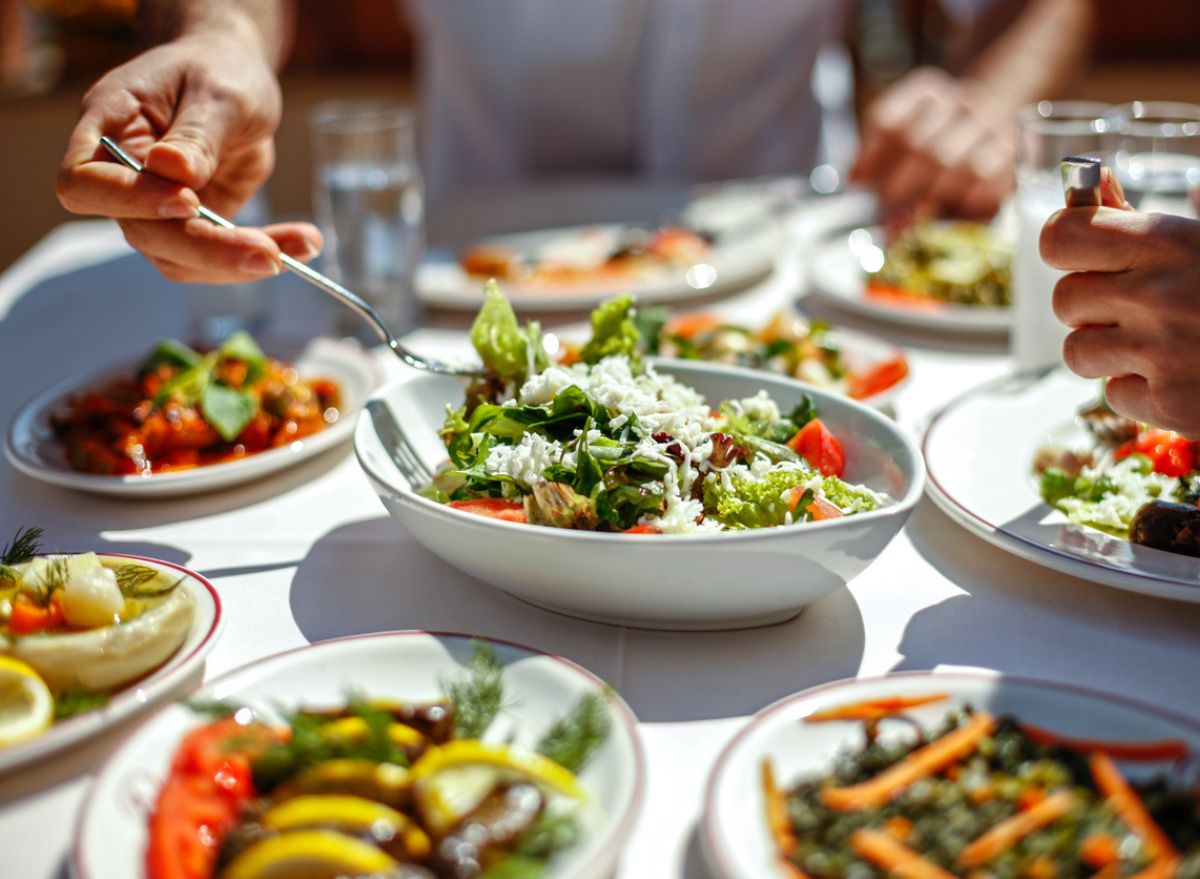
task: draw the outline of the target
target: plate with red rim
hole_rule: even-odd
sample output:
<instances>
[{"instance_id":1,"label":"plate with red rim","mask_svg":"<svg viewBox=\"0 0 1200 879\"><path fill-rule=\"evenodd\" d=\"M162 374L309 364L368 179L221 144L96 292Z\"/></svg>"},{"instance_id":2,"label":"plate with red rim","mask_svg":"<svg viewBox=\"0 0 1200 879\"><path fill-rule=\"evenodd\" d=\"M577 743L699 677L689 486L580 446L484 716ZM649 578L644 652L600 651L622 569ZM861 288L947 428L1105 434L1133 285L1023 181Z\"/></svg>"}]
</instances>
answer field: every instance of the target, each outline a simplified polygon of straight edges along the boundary
<instances>
[{"instance_id":1,"label":"plate with red rim","mask_svg":"<svg viewBox=\"0 0 1200 879\"><path fill-rule=\"evenodd\" d=\"M5 453L13 468L41 482L91 493L130 498L174 497L211 491L249 482L296 465L345 440L353 433L356 416L371 393L382 382L382 370L371 355L354 342L330 339L315 339L291 360L302 375L331 378L339 383L341 402L337 421L317 433L283 446L238 458L191 468L144 475L104 475L81 472L69 466L51 425L52 414L64 408L69 398L136 370L144 356L80 373L43 390L20 408L10 423L5 438Z\"/></svg>"},{"instance_id":2,"label":"plate with red rim","mask_svg":"<svg viewBox=\"0 0 1200 879\"><path fill-rule=\"evenodd\" d=\"M576 699L586 694L608 691L605 682L572 661L506 641L457 633L398 631L346 637L305 646L250 663L211 682L193 694L195 699L235 702L259 710L344 704L347 692L416 702L443 697L445 679L461 672L471 655L475 639L490 643L502 668L509 699L484 738L532 746ZM163 707L128 737L100 768L79 814L70 864L77 879L132 879L144 875L144 854L148 840L148 820L174 754L183 736L206 720L181 703ZM615 867L622 844L632 829L645 787L645 761L632 710L614 693L608 701L611 733L578 776L581 783L594 798L602 814L596 826L589 826L576 846L555 857L545 879L606 879Z\"/></svg>"},{"instance_id":3,"label":"plate with red rim","mask_svg":"<svg viewBox=\"0 0 1200 879\"><path fill-rule=\"evenodd\" d=\"M1004 376L966 392L933 415L921 443L927 469L929 494L936 504L958 523L1003 550L1057 571L1119 589L1200 604L1200 559L1135 544L1127 540L1072 521L1043 502L1032 470L1035 453L1046 444L1087 445L1087 434L1073 422L1075 411L1096 398L1096 383L1076 377L1061 367Z\"/></svg>"},{"instance_id":4,"label":"plate with red rim","mask_svg":"<svg viewBox=\"0 0 1200 879\"><path fill-rule=\"evenodd\" d=\"M888 295L881 291L871 292L864 262L880 258L883 239L881 230L863 217L863 222L838 225L824 229L812 238L805 249L805 267L808 283L813 293L843 310L881 321L929 330L937 330L970 335L998 335L1006 333L1012 325L1013 316L1011 307L976 306L948 303L900 294Z\"/></svg>"},{"instance_id":5,"label":"plate with red rim","mask_svg":"<svg viewBox=\"0 0 1200 879\"><path fill-rule=\"evenodd\" d=\"M828 773L838 753L862 746L861 722L804 723L804 718L823 710L871 700L901 697L946 696L904 712L927 730L937 725L949 710L966 706L1004 715L1069 738L1138 744L1172 742L1193 754L1200 753L1200 719L1108 693L1072 685L982 672L900 672L880 677L838 681L799 692L762 709L727 745L711 772L706 790L700 836L708 859L718 879L788 879L766 824L761 781L761 763L770 759L780 785L790 786L798 780ZM1126 773L1161 771L1165 764L1121 764ZM881 735L912 735L906 724L882 728Z\"/></svg>"},{"instance_id":6,"label":"plate with red rim","mask_svg":"<svg viewBox=\"0 0 1200 879\"><path fill-rule=\"evenodd\" d=\"M167 661L142 679L120 688L104 706L60 721L35 738L0 748L0 773L40 762L49 755L79 743L125 721L197 682L202 672L206 658L211 651L224 624L221 601L215 589L208 580L191 570L169 562L132 555L100 552L101 560L110 559L141 564L184 577L176 588L185 590L195 603L192 624L183 642Z\"/></svg>"}]
</instances>

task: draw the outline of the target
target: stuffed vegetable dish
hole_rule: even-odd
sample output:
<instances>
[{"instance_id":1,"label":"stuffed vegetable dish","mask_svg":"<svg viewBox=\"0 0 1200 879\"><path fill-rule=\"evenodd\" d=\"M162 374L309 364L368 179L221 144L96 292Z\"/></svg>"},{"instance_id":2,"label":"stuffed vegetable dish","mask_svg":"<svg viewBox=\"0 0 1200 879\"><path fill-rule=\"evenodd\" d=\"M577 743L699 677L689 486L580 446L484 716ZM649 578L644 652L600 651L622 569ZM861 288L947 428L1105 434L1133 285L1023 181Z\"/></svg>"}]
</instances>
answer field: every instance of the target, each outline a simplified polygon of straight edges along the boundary
<instances>
[{"instance_id":1,"label":"stuffed vegetable dish","mask_svg":"<svg viewBox=\"0 0 1200 879\"><path fill-rule=\"evenodd\" d=\"M950 712L938 728L926 730L905 711L946 698L935 694L910 699L893 697L827 709L807 717L804 723L862 723L864 744L837 757L828 775L780 785L768 760L761 765L766 818L784 876L817 879L868 879L890 875L910 879L1065 879L1093 877L1152 879L1192 879L1200 875L1200 792L1185 743L1179 741L1109 742L1068 738L1013 718L965 708Z\"/></svg>"},{"instance_id":2,"label":"stuffed vegetable dish","mask_svg":"<svg viewBox=\"0 0 1200 879\"><path fill-rule=\"evenodd\" d=\"M785 413L763 392L744 399L712 401L641 360L633 299L619 296L592 313L592 339L570 358L551 364L536 325L521 328L499 287L489 284L486 303L472 330L472 341L492 376L469 387L466 404L449 412L442 431L451 464L425 491L427 496L467 512L535 525L595 531L678 534L793 526L852 515L886 505L890 499L866 487L845 481L847 455L837 437L824 425L810 398Z\"/></svg>"},{"instance_id":3,"label":"stuffed vegetable dish","mask_svg":"<svg viewBox=\"0 0 1200 879\"><path fill-rule=\"evenodd\" d=\"M601 689L563 707L561 717L530 750L485 736L506 701L504 674L489 644L476 641L471 665L444 684L444 699L417 703L353 696L337 707L296 711L277 723L261 719L248 707L222 704L192 707L217 718L192 729L181 741L151 816L145 860L147 879L267 879L343 877L402 879L535 879L551 869L556 855L573 847L598 819L599 807L576 775L610 734L609 695Z\"/></svg>"},{"instance_id":4,"label":"stuffed vegetable dish","mask_svg":"<svg viewBox=\"0 0 1200 879\"><path fill-rule=\"evenodd\" d=\"M1006 307L1011 305L1011 246L1006 244L986 225L968 222L937 222L919 221L909 226L884 249L882 264L870 272L867 291L869 297L901 305L948 304L966 306Z\"/></svg>"},{"instance_id":5,"label":"stuffed vegetable dish","mask_svg":"<svg viewBox=\"0 0 1200 879\"><path fill-rule=\"evenodd\" d=\"M249 334L237 333L216 349L203 354L173 340L164 340L136 370L70 399L65 409L52 415L52 428L72 469L99 475L149 475L228 461L286 445L322 430L339 418L339 388L333 380L301 377L295 367L265 355Z\"/></svg>"}]
</instances>

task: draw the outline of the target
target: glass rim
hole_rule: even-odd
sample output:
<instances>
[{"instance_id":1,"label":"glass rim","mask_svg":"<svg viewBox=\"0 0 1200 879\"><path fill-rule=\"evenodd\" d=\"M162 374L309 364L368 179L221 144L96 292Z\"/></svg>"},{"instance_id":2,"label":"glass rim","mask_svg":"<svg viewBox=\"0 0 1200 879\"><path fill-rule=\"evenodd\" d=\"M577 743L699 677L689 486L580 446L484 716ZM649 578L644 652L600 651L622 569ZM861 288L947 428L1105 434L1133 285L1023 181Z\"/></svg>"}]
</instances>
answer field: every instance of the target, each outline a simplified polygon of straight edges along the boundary
<instances>
[{"instance_id":1,"label":"glass rim","mask_svg":"<svg viewBox=\"0 0 1200 879\"><path fill-rule=\"evenodd\" d=\"M1174 101L1132 101L1112 108L1118 120L1118 132L1124 135L1170 139L1187 139L1200 137L1200 104Z\"/></svg>"},{"instance_id":2,"label":"glass rim","mask_svg":"<svg viewBox=\"0 0 1200 879\"><path fill-rule=\"evenodd\" d=\"M411 103L388 97L368 98L333 99L315 104L309 113L309 124L314 133L333 134L351 134L413 127L415 123L415 111Z\"/></svg>"},{"instance_id":3,"label":"glass rim","mask_svg":"<svg viewBox=\"0 0 1200 879\"><path fill-rule=\"evenodd\" d=\"M1043 100L1020 108L1017 113L1018 125L1022 132L1057 135L1101 135L1115 130L1120 120L1115 114L1113 105L1100 102L1071 100L1065 101Z\"/></svg>"}]
</instances>

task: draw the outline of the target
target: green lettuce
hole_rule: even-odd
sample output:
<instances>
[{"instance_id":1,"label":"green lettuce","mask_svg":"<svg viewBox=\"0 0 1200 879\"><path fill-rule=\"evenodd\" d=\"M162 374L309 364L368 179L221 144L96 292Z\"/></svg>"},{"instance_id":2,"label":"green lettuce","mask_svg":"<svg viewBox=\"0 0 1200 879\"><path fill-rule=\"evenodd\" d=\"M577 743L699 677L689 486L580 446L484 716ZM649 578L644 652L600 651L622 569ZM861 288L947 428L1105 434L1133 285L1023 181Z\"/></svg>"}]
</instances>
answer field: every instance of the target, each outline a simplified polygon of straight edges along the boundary
<instances>
[{"instance_id":1,"label":"green lettuce","mask_svg":"<svg viewBox=\"0 0 1200 879\"><path fill-rule=\"evenodd\" d=\"M520 384L529 376L531 365L534 373L546 367L547 360L541 340L540 326L532 322L522 329L508 300L497 282L490 280L484 286L485 301L471 328L470 338L485 367L505 381Z\"/></svg>"},{"instance_id":2,"label":"green lettuce","mask_svg":"<svg viewBox=\"0 0 1200 879\"><path fill-rule=\"evenodd\" d=\"M734 477L729 480L731 486L727 489L720 479L712 478L706 481L704 487L705 508L715 511L716 517L729 529L750 529L784 525L794 491L813 477L814 471L789 469L769 473L761 479ZM833 476L821 479L821 492L828 501L843 509L857 505L856 512L863 512L875 509L879 505L876 496L867 489L850 485ZM793 521L805 521L810 518L806 502L795 504L796 510L793 514Z\"/></svg>"},{"instance_id":3,"label":"green lettuce","mask_svg":"<svg viewBox=\"0 0 1200 879\"><path fill-rule=\"evenodd\" d=\"M592 337L580 352L580 360L585 363L594 364L609 356L626 355L636 365L639 358L638 352L640 337L638 326L635 320L634 299L627 294L604 302L591 313Z\"/></svg>"}]
</instances>

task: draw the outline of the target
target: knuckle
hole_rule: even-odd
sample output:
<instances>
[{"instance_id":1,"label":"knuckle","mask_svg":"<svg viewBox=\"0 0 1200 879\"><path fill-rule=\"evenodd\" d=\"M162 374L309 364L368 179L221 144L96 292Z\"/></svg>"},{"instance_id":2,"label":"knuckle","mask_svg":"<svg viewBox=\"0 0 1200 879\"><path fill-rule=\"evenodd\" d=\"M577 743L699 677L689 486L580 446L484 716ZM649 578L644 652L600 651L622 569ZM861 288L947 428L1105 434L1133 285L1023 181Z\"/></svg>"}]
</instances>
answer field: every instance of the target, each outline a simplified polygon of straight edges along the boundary
<instances>
[{"instance_id":1,"label":"knuckle","mask_svg":"<svg viewBox=\"0 0 1200 879\"><path fill-rule=\"evenodd\" d=\"M1078 274L1073 273L1064 276L1056 283L1052 293L1052 310L1056 317L1064 324L1071 325L1075 307L1075 300L1079 294L1078 289L1080 282Z\"/></svg>"},{"instance_id":2,"label":"knuckle","mask_svg":"<svg viewBox=\"0 0 1200 879\"><path fill-rule=\"evenodd\" d=\"M1064 362L1072 371L1081 374L1086 368L1085 350L1086 344L1086 338L1081 331L1076 330L1067 335L1063 343L1062 354Z\"/></svg>"}]
</instances>

